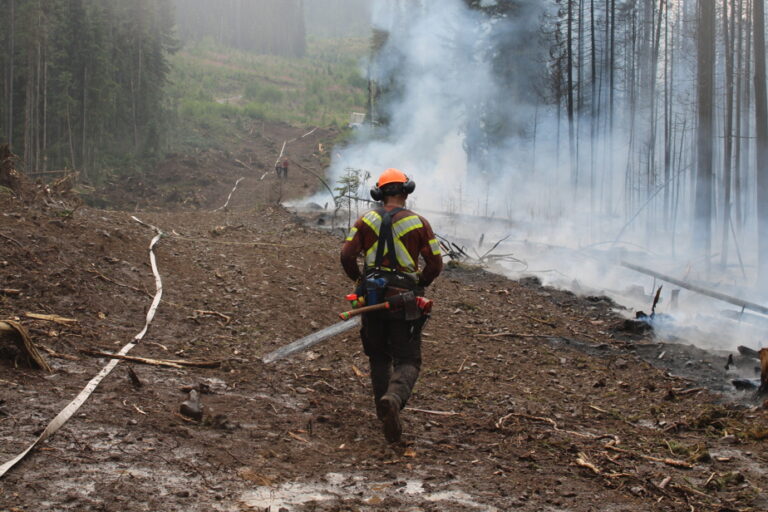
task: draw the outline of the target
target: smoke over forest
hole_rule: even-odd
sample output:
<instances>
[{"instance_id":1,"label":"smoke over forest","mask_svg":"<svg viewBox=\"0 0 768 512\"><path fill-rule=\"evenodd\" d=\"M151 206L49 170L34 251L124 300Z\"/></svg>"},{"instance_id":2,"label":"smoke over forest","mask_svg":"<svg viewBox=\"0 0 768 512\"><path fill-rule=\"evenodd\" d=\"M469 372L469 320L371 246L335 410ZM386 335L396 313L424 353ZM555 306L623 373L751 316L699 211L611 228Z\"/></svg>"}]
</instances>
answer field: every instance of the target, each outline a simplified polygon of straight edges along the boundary
<instances>
[{"instance_id":1,"label":"smoke over forest","mask_svg":"<svg viewBox=\"0 0 768 512\"><path fill-rule=\"evenodd\" d=\"M446 233L469 244L509 235L508 248L526 262L511 269L543 270L544 281L602 289L627 287L627 272L606 272L606 264L628 259L754 300L762 299L768 274L768 165L762 1L730 0L725 2L576 0L224 0L214 3L197 0L36 2L0 0L0 9L10 15L2 32L0 130L29 169L79 168L87 179L99 180L110 168L140 169L161 157L189 124L220 128L234 119L321 119L335 107L337 119L353 108L367 111L367 120L347 146L334 152L331 172L336 179L357 168L374 174L390 166L403 167L420 184L413 198L415 207L468 216L466 222L445 221ZM356 71L333 72L328 64L303 62L313 75L300 84L282 67L283 77L250 84L226 83L227 91L215 91L216 81L177 64L174 77L171 56L200 44L243 52L236 66L255 65L243 55L271 55L294 61L307 60L311 38L356 36L372 50ZM568 248L572 255L552 254L541 247ZM254 81L265 73L243 74Z\"/></svg>"},{"instance_id":2,"label":"smoke over forest","mask_svg":"<svg viewBox=\"0 0 768 512\"><path fill-rule=\"evenodd\" d=\"M717 46L713 69L706 71L697 55L697 30L702 15L695 2L475 2L426 0L421 2L374 2L373 21L379 47L370 64L370 75L379 89L372 101L374 121L382 122L338 158L337 173L347 168L376 169L399 164L425 185L414 194L419 206L511 220L517 224L517 238L578 248L599 244L661 256L677 271L687 268L697 278L743 285L756 275L757 247L754 242L757 231L754 94L750 77L751 25L745 2L726 2L718 11L708 45ZM701 176L699 142L701 87L708 85L712 127L704 145L711 148L711 173ZM710 195L702 199L697 189L705 181L710 184Z\"/></svg>"}]
</instances>

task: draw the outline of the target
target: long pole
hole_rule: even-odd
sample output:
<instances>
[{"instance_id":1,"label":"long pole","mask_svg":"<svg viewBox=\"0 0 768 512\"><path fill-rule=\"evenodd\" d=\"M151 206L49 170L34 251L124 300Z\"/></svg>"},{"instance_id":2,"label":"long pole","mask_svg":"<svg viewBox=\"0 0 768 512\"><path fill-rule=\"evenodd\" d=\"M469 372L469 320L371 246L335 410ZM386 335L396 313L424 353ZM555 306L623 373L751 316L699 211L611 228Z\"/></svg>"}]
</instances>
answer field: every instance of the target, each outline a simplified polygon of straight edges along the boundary
<instances>
[{"instance_id":1,"label":"long pole","mask_svg":"<svg viewBox=\"0 0 768 512\"><path fill-rule=\"evenodd\" d=\"M654 271L637 265L622 261L621 265L632 270L651 276L657 279L662 280L700 294L713 298L747 309L763 314L768 315L768 308L752 302L744 300L692 284Z\"/></svg>"}]
</instances>

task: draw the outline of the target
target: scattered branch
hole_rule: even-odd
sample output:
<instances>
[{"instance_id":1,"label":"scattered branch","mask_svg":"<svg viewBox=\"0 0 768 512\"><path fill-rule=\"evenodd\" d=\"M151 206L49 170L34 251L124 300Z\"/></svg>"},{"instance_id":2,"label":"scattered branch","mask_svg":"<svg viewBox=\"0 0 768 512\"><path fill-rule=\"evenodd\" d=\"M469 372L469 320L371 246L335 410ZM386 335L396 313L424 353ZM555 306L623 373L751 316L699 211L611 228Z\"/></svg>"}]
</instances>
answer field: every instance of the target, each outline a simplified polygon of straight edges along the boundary
<instances>
[{"instance_id":1,"label":"scattered branch","mask_svg":"<svg viewBox=\"0 0 768 512\"><path fill-rule=\"evenodd\" d=\"M194 313L200 316L215 316L220 318L224 320L225 325L229 324L231 320L231 317L216 311L200 310L193 310Z\"/></svg>"},{"instance_id":2,"label":"scattered branch","mask_svg":"<svg viewBox=\"0 0 768 512\"><path fill-rule=\"evenodd\" d=\"M112 279L94 269L95 270L86 270L90 273L95 274L95 277L109 283L116 285L116 286L129 289L138 293L152 297L146 290L142 290L136 287L119 282Z\"/></svg>"},{"instance_id":3,"label":"scattered branch","mask_svg":"<svg viewBox=\"0 0 768 512\"><path fill-rule=\"evenodd\" d=\"M1 237L6 240L13 243L22 249L25 249L23 245L15 239L9 236L2 233L0 233L0 237Z\"/></svg>"},{"instance_id":4,"label":"scattered branch","mask_svg":"<svg viewBox=\"0 0 768 512\"><path fill-rule=\"evenodd\" d=\"M58 315L52 314L42 314L27 312L23 315L28 318L33 319L54 322L63 325L68 325L79 321L76 319L63 317Z\"/></svg>"},{"instance_id":5,"label":"scattered branch","mask_svg":"<svg viewBox=\"0 0 768 512\"><path fill-rule=\"evenodd\" d=\"M556 324L552 322L526 314L522 314L520 315L531 320L538 323L549 326L549 327L556 328Z\"/></svg>"},{"instance_id":6,"label":"scattered branch","mask_svg":"<svg viewBox=\"0 0 768 512\"><path fill-rule=\"evenodd\" d=\"M603 475L602 471L600 470L591 462L586 454L582 452L580 452L575 462L577 466L583 467L588 469L594 473L601 476Z\"/></svg>"},{"instance_id":7,"label":"scattered branch","mask_svg":"<svg viewBox=\"0 0 768 512\"><path fill-rule=\"evenodd\" d=\"M546 338L552 336L549 334L534 334L520 333L504 332L499 333L487 334L475 334L476 337L485 337L490 338L507 336L511 337L526 338Z\"/></svg>"},{"instance_id":8,"label":"scattered branch","mask_svg":"<svg viewBox=\"0 0 768 512\"><path fill-rule=\"evenodd\" d=\"M686 469L691 469L694 467L692 464L679 460L667 458L660 458L646 455L619 448L610 442L605 445L606 449L634 457L654 462L662 463L671 466Z\"/></svg>"},{"instance_id":9,"label":"scattered branch","mask_svg":"<svg viewBox=\"0 0 768 512\"><path fill-rule=\"evenodd\" d=\"M487 251L479 258L479 261L482 262L503 242L508 239L511 235L507 235L507 236L499 240Z\"/></svg>"},{"instance_id":10,"label":"scattered branch","mask_svg":"<svg viewBox=\"0 0 768 512\"><path fill-rule=\"evenodd\" d=\"M305 443L309 443L309 441L303 437L299 435L289 431L288 434L291 437L301 442Z\"/></svg>"},{"instance_id":11,"label":"scattered branch","mask_svg":"<svg viewBox=\"0 0 768 512\"><path fill-rule=\"evenodd\" d=\"M39 348L46 352L46 353L52 357L72 361L81 361L77 356L66 354L59 353L51 348L44 345L39 345Z\"/></svg>"},{"instance_id":12,"label":"scattered branch","mask_svg":"<svg viewBox=\"0 0 768 512\"><path fill-rule=\"evenodd\" d=\"M405 410L413 412L421 413L430 415L443 416L449 417L452 416L458 416L462 414L452 411L438 411L407 407Z\"/></svg>"},{"instance_id":13,"label":"scattered branch","mask_svg":"<svg viewBox=\"0 0 768 512\"><path fill-rule=\"evenodd\" d=\"M143 364L181 369L185 367L208 368L216 368L221 365L221 361L200 361L178 360L164 360L130 356L116 354L91 350L83 349L79 352L94 357L102 357L125 360Z\"/></svg>"}]
</instances>

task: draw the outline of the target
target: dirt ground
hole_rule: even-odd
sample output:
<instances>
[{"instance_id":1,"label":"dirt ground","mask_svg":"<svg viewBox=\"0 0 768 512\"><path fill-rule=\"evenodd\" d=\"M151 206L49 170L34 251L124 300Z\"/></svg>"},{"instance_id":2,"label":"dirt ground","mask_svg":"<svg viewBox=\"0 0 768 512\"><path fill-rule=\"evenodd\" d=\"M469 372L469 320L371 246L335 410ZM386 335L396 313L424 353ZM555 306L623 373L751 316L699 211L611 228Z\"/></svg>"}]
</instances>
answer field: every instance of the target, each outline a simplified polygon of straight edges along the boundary
<instances>
[{"instance_id":1,"label":"dirt ground","mask_svg":"<svg viewBox=\"0 0 768 512\"><path fill-rule=\"evenodd\" d=\"M0 192L0 289L21 289L20 295L0 295L0 319L20 319L55 370L51 375L7 359L0 361L0 464L21 452L108 361L83 355L82 349L117 351L141 330L155 288L147 251L153 232L131 219L132 215L165 231L156 249L164 296L147 336L129 355L153 358L222 361L220 368L169 368L121 362L77 413L57 434L0 480L0 510L145 511L507 511L725 511L768 510L768 410L745 393L731 392L723 354L711 354L683 345L662 345L649 334L632 334L623 330L624 319L610 300L542 287L534 278L514 281L470 267L450 266L428 291L437 306L424 334L424 368L413 399L404 414L404 444L387 445L374 413L365 359L356 332L347 332L286 360L267 365L260 360L266 353L336 321L350 287L338 264L339 234L318 228L310 216L299 217L275 203L316 191L320 183L296 164L283 184L270 172L283 141L303 136L307 131L276 124L253 132L237 151L172 157L145 180L113 183L88 199L102 208L23 200ZM311 171L321 173L334 133L320 130L287 146L291 160ZM197 423L177 414L190 386L200 389L205 418ZM27 312L61 315L78 321L64 324L25 318ZM244 177L226 210L221 208L239 177ZM753 376L754 361L739 360L747 376Z\"/></svg>"}]
</instances>

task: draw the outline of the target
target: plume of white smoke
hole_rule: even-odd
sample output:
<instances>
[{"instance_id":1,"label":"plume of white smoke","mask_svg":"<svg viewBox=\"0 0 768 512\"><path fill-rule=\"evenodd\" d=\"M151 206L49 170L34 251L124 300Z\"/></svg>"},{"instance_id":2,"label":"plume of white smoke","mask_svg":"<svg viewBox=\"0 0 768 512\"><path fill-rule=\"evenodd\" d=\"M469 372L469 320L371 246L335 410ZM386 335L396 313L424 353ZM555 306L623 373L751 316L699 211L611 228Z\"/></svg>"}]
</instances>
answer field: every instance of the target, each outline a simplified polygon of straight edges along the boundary
<instances>
[{"instance_id":1,"label":"plume of white smoke","mask_svg":"<svg viewBox=\"0 0 768 512\"><path fill-rule=\"evenodd\" d=\"M420 204L434 208L442 208L441 199L454 194L466 177L467 165L463 131L470 107L481 98L495 96L496 87L490 65L484 58L488 44L489 28L477 13L469 11L460 0L426 1L381 0L373 2L373 28L388 33L387 42L372 66L372 78L381 83L396 81L399 89L395 100L383 106L389 118L387 133L383 138L379 132L375 137L346 148L334 162L334 172L339 176L346 167L368 169L374 176L386 168L397 167L410 174L421 186L414 197Z\"/></svg>"},{"instance_id":2,"label":"plume of white smoke","mask_svg":"<svg viewBox=\"0 0 768 512\"><path fill-rule=\"evenodd\" d=\"M386 127L362 130L357 141L340 150L333 159L331 173L336 178L343 176L348 168L368 170L374 178L385 168L399 167L418 183L409 205L428 212L436 230L472 247L482 232L487 243L511 234L499 250L514 253L527 264L509 265L502 270L517 276L521 270L533 272L547 283L569 287L584 293L609 293L633 307L648 309L655 281L618 266L619 261L626 257L675 275L681 263L661 263L674 247L656 247L642 228L625 232L623 228L633 213L624 205L625 183L621 174L611 171L626 164L627 145L623 137L606 144L601 140L582 142L582 161L600 160L608 165L584 166L575 187L568 152L568 126L554 106L547 106L545 87L537 79L546 75L539 40L540 17L553 2L519 0L515 18L493 19L467 7L463 0L373 0L373 28L387 35L385 44L368 67L372 79L389 88L385 104L377 106L387 117ZM503 57L510 63L503 81L499 77L499 51L526 48L531 51ZM721 340L720 346L754 342L738 330L730 329L729 341ZM725 305L706 300L696 302L695 307L716 311ZM507 130L494 134L493 118L505 120ZM690 246L683 229L675 249ZM467 215L461 218L436 215L435 211ZM701 323L701 319L690 313L690 323ZM483 6L495 6L495 0L484 0ZM506 222L489 222L489 216Z\"/></svg>"}]
</instances>

